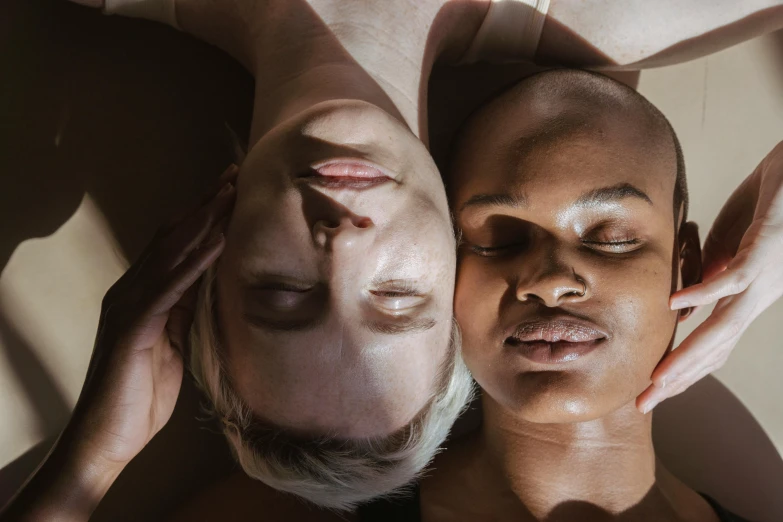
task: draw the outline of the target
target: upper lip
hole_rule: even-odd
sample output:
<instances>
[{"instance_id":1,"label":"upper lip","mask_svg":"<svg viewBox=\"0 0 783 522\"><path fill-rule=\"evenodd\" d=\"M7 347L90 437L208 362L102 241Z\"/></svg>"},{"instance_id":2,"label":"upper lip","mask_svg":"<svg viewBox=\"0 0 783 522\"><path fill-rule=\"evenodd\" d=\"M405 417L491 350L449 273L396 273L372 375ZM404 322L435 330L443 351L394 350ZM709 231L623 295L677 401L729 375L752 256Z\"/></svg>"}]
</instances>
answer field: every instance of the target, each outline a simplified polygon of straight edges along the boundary
<instances>
[{"instance_id":1,"label":"upper lip","mask_svg":"<svg viewBox=\"0 0 783 522\"><path fill-rule=\"evenodd\" d=\"M315 164L304 174L300 176L310 182L326 188L347 189L361 190L389 182L395 179L381 167L368 161L349 158L344 159L335 159Z\"/></svg>"},{"instance_id":2,"label":"upper lip","mask_svg":"<svg viewBox=\"0 0 783 522\"><path fill-rule=\"evenodd\" d=\"M509 333L507 340L522 342L545 342L549 343L560 342L570 342L574 343L595 341L609 337L608 333L593 322L569 315L560 315L552 317L537 317L517 324Z\"/></svg>"}]
</instances>

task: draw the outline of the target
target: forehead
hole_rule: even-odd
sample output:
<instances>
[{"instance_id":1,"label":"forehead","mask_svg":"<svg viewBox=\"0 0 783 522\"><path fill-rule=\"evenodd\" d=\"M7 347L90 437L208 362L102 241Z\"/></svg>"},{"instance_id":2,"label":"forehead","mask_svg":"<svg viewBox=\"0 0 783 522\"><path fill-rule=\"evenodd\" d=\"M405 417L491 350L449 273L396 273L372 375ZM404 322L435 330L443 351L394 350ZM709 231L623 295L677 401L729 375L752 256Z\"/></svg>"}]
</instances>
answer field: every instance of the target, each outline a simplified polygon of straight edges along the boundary
<instances>
[{"instance_id":1,"label":"forehead","mask_svg":"<svg viewBox=\"0 0 783 522\"><path fill-rule=\"evenodd\" d=\"M629 184L642 190L656 203L667 209L671 208L677 167L674 146L666 136L654 135L642 118L596 113L591 115L566 113L563 117L519 119L519 114L499 117L498 125L486 126L489 132L473 132L455 161L452 191L453 203L458 208L476 194L512 193L523 197L535 195L532 203L543 198L563 202L570 192L581 192L595 188Z\"/></svg>"}]
</instances>

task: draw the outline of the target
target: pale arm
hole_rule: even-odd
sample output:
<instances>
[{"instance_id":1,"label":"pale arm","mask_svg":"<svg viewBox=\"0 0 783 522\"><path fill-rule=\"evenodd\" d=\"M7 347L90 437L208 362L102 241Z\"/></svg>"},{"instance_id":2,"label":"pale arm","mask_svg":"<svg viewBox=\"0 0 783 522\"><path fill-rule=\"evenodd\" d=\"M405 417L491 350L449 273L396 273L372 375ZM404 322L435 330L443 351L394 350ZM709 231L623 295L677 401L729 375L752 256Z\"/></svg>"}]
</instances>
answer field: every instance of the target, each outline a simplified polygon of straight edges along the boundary
<instances>
[{"instance_id":1,"label":"pale arm","mask_svg":"<svg viewBox=\"0 0 783 522\"><path fill-rule=\"evenodd\" d=\"M596 68L623 69L635 69L655 67L683 62L713 53L763 34L783 28L783 0L659 0L655 1L643 0L551 0L535 56L535 62Z\"/></svg>"}]
</instances>

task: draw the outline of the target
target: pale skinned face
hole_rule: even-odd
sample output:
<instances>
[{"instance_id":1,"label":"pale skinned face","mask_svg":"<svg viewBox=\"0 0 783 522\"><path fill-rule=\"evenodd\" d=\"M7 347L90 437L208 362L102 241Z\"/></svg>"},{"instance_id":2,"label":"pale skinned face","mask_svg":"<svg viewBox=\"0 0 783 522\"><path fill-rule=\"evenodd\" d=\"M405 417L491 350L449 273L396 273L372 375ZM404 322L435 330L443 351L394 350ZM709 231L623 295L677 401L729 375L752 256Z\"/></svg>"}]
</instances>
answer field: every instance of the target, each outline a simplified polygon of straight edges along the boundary
<instances>
[{"instance_id":1,"label":"pale skinned face","mask_svg":"<svg viewBox=\"0 0 783 522\"><path fill-rule=\"evenodd\" d=\"M364 102L339 101L320 104L268 132L250 152L239 174L236 205L227 233L226 248L217 270L220 323L233 385L259 418L294 431L351 438L387 435L407 424L435 392L436 374L446 355L450 337L456 257L445 194L436 168L424 146L402 124L378 108ZM328 186L307 176L317 164L340 158L371 163L393 178L369 187Z\"/></svg>"},{"instance_id":2,"label":"pale skinned face","mask_svg":"<svg viewBox=\"0 0 783 522\"><path fill-rule=\"evenodd\" d=\"M454 208L463 233L454 310L463 332L463 353L467 364L479 384L495 402L532 422L570 422L597 419L634 400L649 384L652 371L671 344L678 315L667 306L670 293L680 285L680 248L693 245L695 229L688 224L676 238L673 205L676 163L673 145L666 148L644 146L649 137L632 118L596 113L585 126L538 147L520 148L518 139L531 134L553 114L553 107L519 102L472 136L479 136L462 149L452 181ZM535 361L523 356L511 335L520 323L552 320L577 318L593 324L604 335L588 352L559 363Z\"/></svg>"}]
</instances>

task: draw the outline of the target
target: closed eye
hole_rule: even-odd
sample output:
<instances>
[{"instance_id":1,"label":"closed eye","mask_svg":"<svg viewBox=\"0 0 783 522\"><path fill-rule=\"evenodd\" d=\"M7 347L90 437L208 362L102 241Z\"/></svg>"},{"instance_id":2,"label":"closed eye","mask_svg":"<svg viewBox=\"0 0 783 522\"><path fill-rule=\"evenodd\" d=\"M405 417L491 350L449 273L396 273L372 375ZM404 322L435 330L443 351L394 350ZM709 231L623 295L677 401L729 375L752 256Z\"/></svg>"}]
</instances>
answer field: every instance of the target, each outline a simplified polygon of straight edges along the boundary
<instances>
[{"instance_id":1,"label":"closed eye","mask_svg":"<svg viewBox=\"0 0 783 522\"><path fill-rule=\"evenodd\" d=\"M417 287L412 280L389 280L387 281L374 283L369 291L375 305L384 310L395 312L410 309L418 306L424 303L428 300L428 295Z\"/></svg>"},{"instance_id":2,"label":"closed eye","mask_svg":"<svg viewBox=\"0 0 783 522\"><path fill-rule=\"evenodd\" d=\"M517 244L510 244L506 245L489 247L484 247L477 245L470 245L469 248L471 252L483 257L496 257L516 250L524 246L523 245Z\"/></svg>"},{"instance_id":3,"label":"closed eye","mask_svg":"<svg viewBox=\"0 0 783 522\"><path fill-rule=\"evenodd\" d=\"M591 248L611 253L626 253L634 251L641 247L642 241L637 238L633 238L629 239L608 241L582 240L582 243Z\"/></svg>"}]
</instances>

